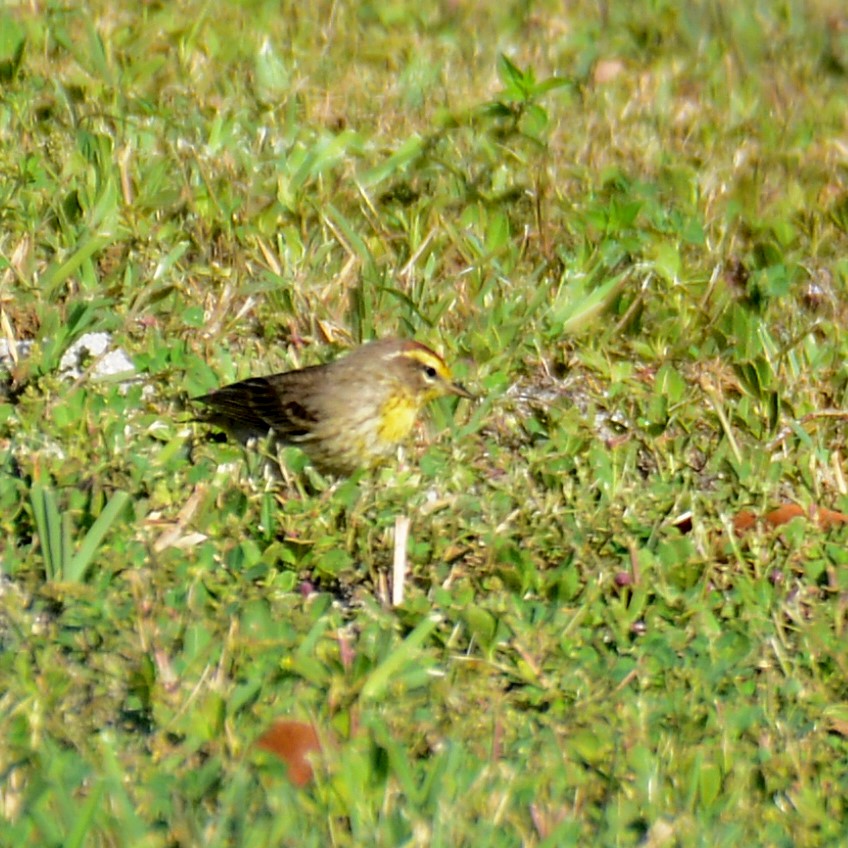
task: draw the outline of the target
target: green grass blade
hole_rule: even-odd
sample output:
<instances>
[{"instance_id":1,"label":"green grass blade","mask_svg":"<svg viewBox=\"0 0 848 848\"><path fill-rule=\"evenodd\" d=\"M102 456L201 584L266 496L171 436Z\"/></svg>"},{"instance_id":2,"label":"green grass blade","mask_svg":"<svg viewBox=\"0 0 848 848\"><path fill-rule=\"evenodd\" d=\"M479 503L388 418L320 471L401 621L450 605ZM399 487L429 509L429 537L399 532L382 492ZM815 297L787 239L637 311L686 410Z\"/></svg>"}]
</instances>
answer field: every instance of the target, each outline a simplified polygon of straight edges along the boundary
<instances>
[{"instance_id":1,"label":"green grass blade","mask_svg":"<svg viewBox=\"0 0 848 848\"><path fill-rule=\"evenodd\" d=\"M97 780L81 807L79 814L74 823L63 844L67 848L78 848L91 843L89 837L95 814L101 802L104 791L104 780Z\"/></svg>"},{"instance_id":2,"label":"green grass blade","mask_svg":"<svg viewBox=\"0 0 848 848\"><path fill-rule=\"evenodd\" d=\"M397 150L376 166L364 171L360 176L360 180L363 186L371 188L402 171L421 157L425 149L425 140L417 136L412 136L404 141Z\"/></svg>"},{"instance_id":3,"label":"green grass blade","mask_svg":"<svg viewBox=\"0 0 848 848\"><path fill-rule=\"evenodd\" d=\"M103 248L110 244L113 240L113 236L92 235L82 241L75 251L63 262L48 268L41 279L41 287L48 297L66 281L84 262L92 257Z\"/></svg>"},{"instance_id":4,"label":"green grass blade","mask_svg":"<svg viewBox=\"0 0 848 848\"><path fill-rule=\"evenodd\" d=\"M73 545L74 529L73 518L70 512L65 511L61 513L61 524L59 534L60 553L58 579L65 579L64 571L72 560L73 554Z\"/></svg>"},{"instance_id":5,"label":"green grass blade","mask_svg":"<svg viewBox=\"0 0 848 848\"><path fill-rule=\"evenodd\" d=\"M363 262L373 262L373 257L366 243L362 238L353 222L332 204L328 204L323 210L325 218L338 232L345 247L348 251L354 253Z\"/></svg>"},{"instance_id":6,"label":"green grass blade","mask_svg":"<svg viewBox=\"0 0 848 848\"><path fill-rule=\"evenodd\" d=\"M48 580L57 579L62 573L62 522L52 492L37 482L33 482L30 496L39 540L41 545L44 561L45 575Z\"/></svg>"},{"instance_id":7,"label":"green grass blade","mask_svg":"<svg viewBox=\"0 0 848 848\"><path fill-rule=\"evenodd\" d=\"M117 490L87 533L81 544L79 549L66 568L65 579L74 582L82 580L102 540L112 525L120 515L130 498L129 493Z\"/></svg>"},{"instance_id":8,"label":"green grass blade","mask_svg":"<svg viewBox=\"0 0 848 848\"><path fill-rule=\"evenodd\" d=\"M625 284L628 277L624 274L620 274L599 286L584 296L562 304L555 304L552 315L552 319L555 324L560 324L560 332L568 334L578 333L593 326L598 317L606 310Z\"/></svg>"},{"instance_id":9,"label":"green grass blade","mask_svg":"<svg viewBox=\"0 0 848 848\"><path fill-rule=\"evenodd\" d=\"M415 661L418 651L422 645L441 621L441 616L437 614L431 614L422 620L393 652L372 672L362 689L361 697L363 701L380 699L384 694L391 681L403 667Z\"/></svg>"}]
</instances>

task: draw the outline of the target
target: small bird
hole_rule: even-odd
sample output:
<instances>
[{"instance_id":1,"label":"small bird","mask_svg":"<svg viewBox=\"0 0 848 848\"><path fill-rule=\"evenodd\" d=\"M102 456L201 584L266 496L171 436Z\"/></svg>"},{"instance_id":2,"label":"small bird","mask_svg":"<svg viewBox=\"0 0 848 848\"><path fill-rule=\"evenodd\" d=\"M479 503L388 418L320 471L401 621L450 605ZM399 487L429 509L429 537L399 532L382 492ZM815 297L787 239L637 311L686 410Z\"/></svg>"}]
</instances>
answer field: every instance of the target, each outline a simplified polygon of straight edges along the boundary
<instances>
[{"instance_id":1,"label":"small bird","mask_svg":"<svg viewBox=\"0 0 848 848\"><path fill-rule=\"evenodd\" d=\"M320 471L345 477L361 467L371 467L390 454L409 436L421 408L434 399L448 394L471 399L473 395L453 379L444 359L424 345L410 340L388 339L364 344L347 355L329 363L240 381L195 399L210 408L200 419L217 426L242 440L271 435L280 442L299 446Z\"/></svg>"}]
</instances>

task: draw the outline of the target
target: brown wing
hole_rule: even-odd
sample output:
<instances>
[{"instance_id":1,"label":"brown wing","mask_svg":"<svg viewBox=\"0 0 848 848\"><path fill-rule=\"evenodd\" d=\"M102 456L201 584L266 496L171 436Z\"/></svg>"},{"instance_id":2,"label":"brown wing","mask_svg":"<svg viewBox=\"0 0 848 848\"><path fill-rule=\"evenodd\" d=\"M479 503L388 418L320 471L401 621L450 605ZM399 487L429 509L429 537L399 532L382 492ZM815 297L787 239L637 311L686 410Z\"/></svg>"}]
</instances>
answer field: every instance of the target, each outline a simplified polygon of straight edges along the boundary
<instances>
[{"instance_id":1,"label":"brown wing","mask_svg":"<svg viewBox=\"0 0 848 848\"><path fill-rule=\"evenodd\" d=\"M308 437L318 419L317 412L309 403L310 388L314 388L314 377L311 367L295 371L248 379L229 385L195 399L209 407L202 419L231 432L239 438L264 437L271 429L282 441L298 441Z\"/></svg>"}]
</instances>

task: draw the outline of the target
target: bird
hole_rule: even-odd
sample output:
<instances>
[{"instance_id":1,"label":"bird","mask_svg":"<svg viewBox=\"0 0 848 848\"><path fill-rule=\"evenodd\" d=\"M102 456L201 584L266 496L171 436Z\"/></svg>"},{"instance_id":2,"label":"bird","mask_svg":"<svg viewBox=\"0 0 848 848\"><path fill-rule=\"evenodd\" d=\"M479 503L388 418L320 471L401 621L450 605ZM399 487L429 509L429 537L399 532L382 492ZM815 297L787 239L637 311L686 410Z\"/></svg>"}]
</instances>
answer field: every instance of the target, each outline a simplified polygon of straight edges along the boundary
<instances>
[{"instance_id":1,"label":"bird","mask_svg":"<svg viewBox=\"0 0 848 848\"><path fill-rule=\"evenodd\" d=\"M443 358L424 344L411 340L392 338L366 343L330 363L245 379L194 399L205 407L201 419L243 441L270 436L276 441L300 447L319 472L348 477L360 468L371 468L385 460L407 439L422 408L436 398L452 395L473 400L474 396L454 379Z\"/></svg>"}]
</instances>

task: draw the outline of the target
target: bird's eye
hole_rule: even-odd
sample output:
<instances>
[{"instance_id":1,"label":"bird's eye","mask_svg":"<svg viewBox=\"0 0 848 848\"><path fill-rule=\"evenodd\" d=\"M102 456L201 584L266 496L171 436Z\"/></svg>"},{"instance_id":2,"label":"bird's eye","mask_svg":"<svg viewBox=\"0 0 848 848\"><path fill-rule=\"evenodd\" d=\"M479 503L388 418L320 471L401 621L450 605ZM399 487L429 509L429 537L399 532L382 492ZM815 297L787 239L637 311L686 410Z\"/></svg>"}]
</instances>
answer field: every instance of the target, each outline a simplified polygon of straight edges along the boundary
<instances>
[{"instance_id":1,"label":"bird's eye","mask_svg":"<svg viewBox=\"0 0 848 848\"><path fill-rule=\"evenodd\" d=\"M432 380L437 377L437 370L432 366L427 366L424 368L424 372L427 378Z\"/></svg>"}]
</instances>

